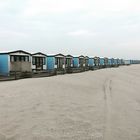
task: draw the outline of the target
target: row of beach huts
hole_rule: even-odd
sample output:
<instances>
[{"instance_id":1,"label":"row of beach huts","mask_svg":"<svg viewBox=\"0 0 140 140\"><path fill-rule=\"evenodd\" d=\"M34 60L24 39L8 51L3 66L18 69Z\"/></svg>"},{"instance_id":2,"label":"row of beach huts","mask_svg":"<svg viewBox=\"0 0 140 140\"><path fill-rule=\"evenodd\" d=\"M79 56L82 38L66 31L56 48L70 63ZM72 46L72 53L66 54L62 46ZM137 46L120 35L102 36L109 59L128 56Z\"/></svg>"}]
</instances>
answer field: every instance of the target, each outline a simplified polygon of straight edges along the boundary
<instances>
[{"instance_id":1,"label":"row of beach huts","mask_svg":"<svg viewBox=\"0 0 140 140\"><path fill-rule=\"evenodd\" d=\"M32 54L28 52L21 50L16 50L18 51L14 51L5 53L0 53L0 76L3 77L1 76L9 77L14 74L20 73L20 75L27 74L31 76L39 74L38 75L38 76L44 73L45 74L52 74L54 75L59 74L72 73L81 72L89 70L93 70L102 68L113 67L117 67L121 65L140 64L140 61L138 60L127 60L111 58L106 58L108 57L102 58L96 56L94 57L83 56L83 55L75 57L76 56L59 54L53 55L47 55L43 53L40 52Z\"/></svg>"}]
</instances>

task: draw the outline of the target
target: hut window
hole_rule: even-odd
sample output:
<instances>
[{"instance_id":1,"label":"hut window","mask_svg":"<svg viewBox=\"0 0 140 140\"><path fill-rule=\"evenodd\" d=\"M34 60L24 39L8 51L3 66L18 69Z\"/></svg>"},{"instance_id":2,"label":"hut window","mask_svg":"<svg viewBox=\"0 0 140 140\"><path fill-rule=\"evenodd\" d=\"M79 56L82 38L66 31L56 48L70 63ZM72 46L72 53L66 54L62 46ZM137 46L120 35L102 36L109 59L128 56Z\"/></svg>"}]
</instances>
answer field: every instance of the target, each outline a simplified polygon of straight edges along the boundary
<instances>
[{"instance_id":1,"label":"hut window","mask_svg":"<svg viewBox=\"0 0 140 140\"><path fill-rule=\"evenodd\" d=\"M14 57L16 58L16 61L20 61L20 57L18 56Z\"/></svg>"},{"instance_id":2,"label":"hut window","mask_svg":"<svg viewBox=\"0 0 140 140\"><path fill-rule=\"evenodd\" d=\"M45 65L46 61L45 62L45 58L43 58L43 65Z\"/></svg>"},{"instance_id":3,"label":"hut window","mask_svg":"<svg viewBox=\"0 0 140 140\"><path fill-rule=\"evenodd\" d=\"M14 62L14 56L10 56L10 61L13 62Z\"/></svg>"},{"instance_id":4,"label":"hut window","mask_svg":"<svg viewBox=\"0 0 140 140\"><path fill-rule=\"evenodd\" d=\"M23 56L21 56L21 61L25 61L25 57Z\"/></svg>"},{"instance_id":5,"label":"hut window","mask_svg":"<svg viewBox=\"0 0 140 140\"><path fill-rule=\"evenodd\" d=\"M25 56L25 61L28 62L29 61L29 57L27 56Z\"/></svg>"},{"instance_id":6,"label":"hut window","mask_svg":"<svg viewBox=\"0 0 140 140\"><path fill-rule=\"evenodd\" d=\"M27 56L10 56L10 61L12 62L14 62L21 61L19 62L24 61L28 62L29 61L29 57Z\"/></svg>"},{"instance_id":7,"label":"hut window","mask_svg":"<svg viewBox=\"0 0 140 140\"><path fill-rule=\"evenodd\" d=\"M34 66L35 64L35 57L33 57L32 62Z\"/></svg>"},{"instance_id":8,"label":"hut window","mask_svg":"<svg viewBox=\"0 0 140 140\"><path fill-rule=\"evenodd\" d=\"M62 64L66 63L65 62L63 58L62 59Z\"/></svg>"}]
</instances>

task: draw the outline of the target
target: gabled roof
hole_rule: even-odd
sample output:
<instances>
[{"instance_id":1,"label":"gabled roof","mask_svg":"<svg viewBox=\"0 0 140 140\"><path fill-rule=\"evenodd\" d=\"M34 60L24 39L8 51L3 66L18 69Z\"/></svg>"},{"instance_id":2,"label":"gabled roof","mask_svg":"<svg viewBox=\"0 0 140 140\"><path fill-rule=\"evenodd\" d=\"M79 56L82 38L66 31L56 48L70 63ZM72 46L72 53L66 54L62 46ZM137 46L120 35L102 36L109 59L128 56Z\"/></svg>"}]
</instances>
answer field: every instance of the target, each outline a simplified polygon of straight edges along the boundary
<instances>
[{"instance_id":1,"label":"gabled roof","mask_svg":"<svg viewBox=\"0 0 140 140\"><path fill-rule=\"evenodd\" d=\"M94 59L97 58L95 59L100 59L100 57L95 56Z\"/></svg>"},{"instance_id":2,"label":"gabled roof","mask_svg":"<svg viewBox=\"0 0 140 140\"><path fill-rule=\"evenodd\" d=\"M85 56L85 59L89 59L89 57L87 56Z\"/></svg>"},{"instance_id":3,"label":"gabled roof","mask_svg":"<svg viewBox=\"0 0 140 140\"><path fill-rule=\"evenodd\" d=\"M80 55L79 58L84 58L84 56L82 55Z\"/></svg>"},{"instance_id":4,"label":"gabled roof","mask_svg":"<svg viewBox=\"0 0 140 140\"><path fill-rule=\"evenodd\" d=\"M32 54L32 56L35 55L41 55L48 56L46 54L39 52Z\"/></svg>"},{"instance_id":5,"label":"gabled roof","mask_svg":"<svg viewBox=\"0 0 140 140\"><path fill-rule=\"evenodd\" d=\"M74 58L73 57L72 55L67 55L64 57L68 58L66 57L70 58Z\"/></svg>"},{"instance_id":6,"label":"gabled roof","mask_svg":"<svg viewBox=\"0 0 140 140\"><path fill-rule=\"evenodd\" d=\"M18 51L14 51L1 53L0 54L6 54L19 53L24 53L30 55L32 54L22 50L16 50Z\"/></svg>"},{"instance_id":7,"label":"gabled roof","mask_svg":"<svg viewBox=\"0 0 140 140\"><path fill-rule=\"evenodd\" d=\"M54 57L60 56L64 57L66 56L60 53L53 56L56 56Z\"/></svg>"}]
</instances>

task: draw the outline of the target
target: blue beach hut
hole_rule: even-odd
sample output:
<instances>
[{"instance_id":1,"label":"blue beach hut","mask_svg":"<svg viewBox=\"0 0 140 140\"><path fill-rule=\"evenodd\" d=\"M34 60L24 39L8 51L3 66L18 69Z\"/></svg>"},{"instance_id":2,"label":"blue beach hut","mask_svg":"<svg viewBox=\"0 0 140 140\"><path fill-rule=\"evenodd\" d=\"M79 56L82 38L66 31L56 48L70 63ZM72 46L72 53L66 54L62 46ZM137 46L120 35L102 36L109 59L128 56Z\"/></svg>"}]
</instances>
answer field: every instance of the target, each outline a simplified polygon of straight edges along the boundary
<instances>
[{"instance_id":1,"label":"blue beach hut","mask_svg":"<svg viewBox=\"0 0 140 140\"><path fill-rule=\"evenodd\" d=\"M112 59L109 58L108 61L108 67L112 67Z\"/></svg>"},{"instance_id":2,"label":"blue beach hut","mask_svg":"<svg viewBox=\"0 0 140 140\"><path fill-rule=\"evenodd\" d=\"M115 65L115 59L113 58L111 58L111 67L114 67Z\"/></svg>"},{"instance_id":3,"label":"blue beach hut","mask_svg":"<svg viewBox=\"0 0 140 140\"><path fill-rule=\"evenodd\" d=\"M116 67L120 66L118 64L118 59L114 59L114 66Z\"/></svg>"},{"instance_id":4,"label":"blue beach hut","mask_svg":"<svg viewBox=\"0 0 140 140\"><path fill-rule=\"evenodd\" d=\"M104 58L100 58L100 68L105 68L105 59Z\"/></svg>"},{"instance_id":5,"label":"blue beach hut","mask_svg":"<svg viewBox=\"0 0 140 140\"><path fill-rule=\"evenodd\" d=\"M73 67L75 68L79 68L80 64L79 66L79 57L73 57Z\"/></svg>"},{"instance_id":6,"label":"blue beach hut","mask_svg":"<svg viewBox=\"0 0 140 140\"><path fill-rule=\"evenodd\" d=\"M89 68L90 70L94 70L94 58L89 57Z\"/></svg>"},{"instance_id":7,"label":"blue beach hut","mask_svg":"<svg viewBox=\"0 0 140 140\"><path fill-rule=\"evenodd\" d=\"M64 75L65 71L65 56L62 54L59 54L55 55L48 55L47 58L47 70L50 71L55 71L57 75L58 74L62 74L63 73Z\"/></svg>"}]
</instances>

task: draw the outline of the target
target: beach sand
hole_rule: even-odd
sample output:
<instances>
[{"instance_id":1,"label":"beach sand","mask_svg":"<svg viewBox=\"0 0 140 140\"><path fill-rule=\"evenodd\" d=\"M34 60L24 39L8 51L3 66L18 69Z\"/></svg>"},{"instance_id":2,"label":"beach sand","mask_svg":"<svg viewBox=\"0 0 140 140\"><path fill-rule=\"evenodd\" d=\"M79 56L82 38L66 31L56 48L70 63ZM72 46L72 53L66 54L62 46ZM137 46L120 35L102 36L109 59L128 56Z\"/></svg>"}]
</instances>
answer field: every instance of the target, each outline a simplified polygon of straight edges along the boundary
<instances>
[{"instance_id":1,"label":"beach sand","mask_svg":"<svg viewBox=\"0 0 140 140\"><path fill-rule=\"evenodd\" d=\"M132 66L124 66L117 68L111 68L94 71L88 71L83 73L60 75L51 77L41 78L26 79L14 81L2 82L0 84L0 140L140 140L140 65L134 65Z\"/></svg>"}]
</instances>

